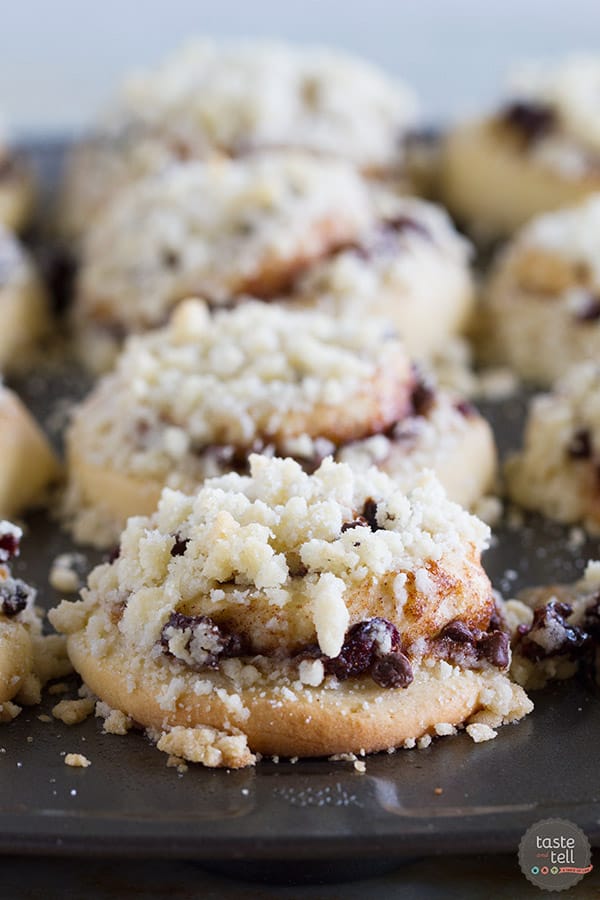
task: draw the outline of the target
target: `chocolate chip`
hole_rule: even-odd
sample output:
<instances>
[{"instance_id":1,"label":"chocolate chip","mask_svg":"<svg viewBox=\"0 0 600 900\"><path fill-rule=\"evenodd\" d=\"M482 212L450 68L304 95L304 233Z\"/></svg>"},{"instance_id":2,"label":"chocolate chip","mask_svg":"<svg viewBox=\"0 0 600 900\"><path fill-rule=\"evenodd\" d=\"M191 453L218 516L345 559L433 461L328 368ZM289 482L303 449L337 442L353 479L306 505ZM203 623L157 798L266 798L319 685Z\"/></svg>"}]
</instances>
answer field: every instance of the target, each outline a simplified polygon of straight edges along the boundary
<instances>
[{"instance_id":1,"label":"chocolate chip","mask_svg":"<svg viewBox=\"0 0 600 900\"><path fill-rule=\"evenodd\" d=\"M29 600L33 597L34 591L24 582L19 579L8 579L0 584L0 612L6 616L11 618L17 615L25 609Z\"/></svg>"},{"instance_id":2,"label":"chocolate chip","mask_svg":"<svg viewBox=\"0 0 600 900\"><path fill-rule=\"evenodd\" d=\"M349 530L359 527L369 527L369 523L365 517L361 515L352 521L343 523L341 528L341 532L344 533Z\"/></svg>"},{"instance_id":3,"label":"chocolate chip","mask_svg":"<svg viewBox=\"0 0 600 900\"><path fill-rule=\"evenodd\" d=\"M242 655L243 649L243 642L241 637L216 624L209 616L191 616L175 611L170 616L161 631L160 644L166 654L181 659L173 650L171 644L176 632L187 633L187 639L184 648L197 666L201 668L217 668L220 658L228 658ZM186 658L182 661L188 662Z\"/></svg>"},{"instance_id":4,"label":"chocolate chip","mask_svg":"<svg viewBox=\"0 0 600 900\"><path fill-rule=\"evenodd\" d=\"M449 659L463 665L476 667L480 665L483 660L498 668L506 668L509 662L509 635L501 628L495 627L496 623L500 621L499 617L492 615L487 632L471 627L459 620L454 620L447 624L440 632L436 641L440 651Z\"/></svg>"},{"instance_id":5,"label":"chocolate chip","mask_svg":"<svg viewBox=\"0 0 600 900\"><path fill-rule=\"evenodd\" d=\"M584 427L575 432L567 448L568 455L573 459L589 459L592 455L592 437L590 431Z\"/></svg>"},{"instance_id":6,"label":"chocolate chip","mask_svg":"<svg viewBox=\"0 0 600 900\"><path fill-rule=\"evenodd\" d=\"M377 617L353 625L348 631L340 653L337 657L325 660L326 671L341 680L358 677L368 673L381 687L407 687L413 677L409 659L401 652L401 639L397 628L388 620Z\"/></svg>"},{"instance_id":7,"label":"chocolate chip","mask_svg":"<svg viewBox=\"0 0 600 900\"><path fill-rule=\"evenodd\" d=\"M535 661L549 657L560 655L576 656L588 649L590 642L590 636L583 628L569 624L568 619L572 612L572 607L567 603L552 600L548 603L535 609L531 625L519 625L516 644L521 655Z\"/></svg>"},{"instance_id":8,"label":"chocolate chip","mask_svg":"<svg viewBox=\"0 0 600 900\"><path fill-rule=\"evenodd\" d=\"M189 539L184 539L177 535L175 537L175 542L171 550L171 557L183 556L186 550L189 543Z\"/></svg>"},{"instance_id":9,"label":"chocolate chip","mask_svg":"<svg viewBox=\"0 0 600 900\"><path fill-rule=\"evenodd\" d=\"M407 656L401 652L391 653L375 661L370 672L372 679L380 686L386 688L405 688L409 686L413 680L414 676L410 662Z\"/></svg>"},{"instance_id":10,"label":"chocolate chip","mask_svg":"<svg viewBox=\"0 0 600 900\"><path fill-rule=\"evenodd\" d=\"M600 298L593 296L591 296L583 307L577 310L575 317L580 323L592 323L598 321L600 318Z\"/></svg>"},{"instance_id":11,"label":"chocolate chip","mask_svg":"<svg viewBox=\"0 0 600 900\"><path fill-rule=\"evenodd\" d=\"M454 620L446 625L442 630L439 636L458 643L467 643L473 641L473 632L466 624L458 620Z\"/></svg>"},{"instance_id":12,"label":"chocolate chip","mask_svg":"<svg viewBox=\"0 0 600 900\"><path fill-rule=\"evenodd\" d=\"M419 416L427 416L433 407L435 403L436 398L434 389L423 381L417 381L411 396L411 401L414 415Z\"/></svg>"},{"instance_id":13,"label":"chocolate chip","mask_svg":"<svg viewBox=\"0 0 600 900\"><path fill-rule=\"evenodd\" d=\"M477 643L477 647L481 650L484 656L490 664L498 668L506 668L509 663L509 653L510 641L509 636L506 632L497 630L484 634Z\"/></svg>"},{"instance_id":14,"label":"chocolate chip","mask_svg":"<svg viewBox=\"0 0 600 900\"><path fill-rule=\"evenodd\" d=\"M515 101L507 106L500 114L500 121L517 131L527 143L531 143L545 136L556 126L556 115L552 107L542 103Z\"/></svg>"},{"instance_id":15,"label":"chocolate chip","mask_svg":"<svg viewBox=\"0 0 600 900\"><path fill-rule=\"evenodd\" d=\"M362 516L366 521L368 525L373 533L381 529L377 521L378 504L371 498L366 498L363 508Z\"/></svg>"}]
</instances>

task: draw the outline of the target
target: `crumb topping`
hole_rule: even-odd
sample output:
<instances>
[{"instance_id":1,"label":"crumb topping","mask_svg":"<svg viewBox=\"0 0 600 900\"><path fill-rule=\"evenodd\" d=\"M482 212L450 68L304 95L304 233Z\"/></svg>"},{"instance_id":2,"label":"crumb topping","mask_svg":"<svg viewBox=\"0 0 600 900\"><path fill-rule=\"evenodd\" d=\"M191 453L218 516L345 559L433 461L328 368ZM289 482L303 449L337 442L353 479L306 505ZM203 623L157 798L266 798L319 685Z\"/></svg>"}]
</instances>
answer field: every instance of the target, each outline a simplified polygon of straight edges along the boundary
<instances>
[{"instance_id":1,"label":"crumb topping","mask_svg":"<svg viewBox=\"0 0 600 900\"><path fill-rule=\"evenodd\" d=\"M591 361L574 366L555 385L552 393L539 395L531 401L525 432L523 449L511 457L505 465L510 495L525 508L536 509L559 521L569 523L581 522L591 531L598 530L599 524L597 465L600 457L600 367Z\"/></svg>"},{"instance_id":2,"label":"crumb topping","mask_svg":"<svg viewBox=\"0 0 600 900\"><path fill-rule=\"evenodd\" d=\"M71 441L90 461L188 489L205 477L244 465L251 449L313 459L328 455L339 440L354 439L391 424L406 411L412 380L409 362L399 341L386 333L385 325L377 321L356 323L351 319L335 320L317 313L295 312L267 304L247 302L233 311L222 311L210 316L200 301L187 301L178 307L167 328L130 340L113 374L105 378L76 414ZM339 408L345 408L344 423L340 423Z\"/></svg>"},{"instance_id":3,"label":"crumb topping","mask_svg":"<svg viewBox=\"0 0 600 900\"><path fill-rule=\"evenodd\" d=\"M600 291L600 244L598 236L600 229L600 194L592 194L576 206L538 216L522 229L517 237L512 255L518 278L523 287L540 293L553 295L566 294L575 315L579 311L582 316L589 315L589 302L595 299L595 292Z\"/></svg>"},{"instance_id":4,"label":"crumb topping","mask_svg":"<svg viewBox=\"0 0 600 900\"><path fill-rule=\"evenodd\" d=\"M557 119L559 127L565 135L593 151L600 150L600 113L596 97L600 89L600 57L591 55L578 55L565 58L559 64L547 65L532 63L515 72L512 81L513 94L523 103L550 110Z\"/></svg>"},{"instance_id":5,"label":"crumb topping","mask_svg":"<svg viewBox=\"0 0 600 900\"><path fill-rule=\"evenodd\" d=\"M184 149L187 156L196 155L211 147L239 153L249 149L283 145L301 147L318 153L339 155L367 168L387 166L395 161L401 134L416 121L416 104L413 92L369 63L340 52L316 47L302 47L269 41L233 41L216 43L205 39L189 43L154 70L136 74L126 81L112 117L117 126L131 128L139 139L146 132L154 133Z\"/></svg>"},{"instance_id":6,"label":"crumb topping","mask_svg":"<svg viewBox=\"0 0 600 900\"><path fill-rule=\"evenodd\" d=\"M130 519L123 534L118 558L92 571L82 604L63 603L50 617L59 630L74 632L84 627L92 611L100 604L109 614L118 606L118 630L131 646L144 653L163 653L165 639L171 655L197 661L199 653L212 655L227 642L226 634L205 621L200 628L184 619L178 629L172 613L209 617L223 627L236 619L243 623L242 635L275 649L318 642L322 654L335 657L342 649L349 622L348 602L367 587L366 608L370 596L389 595L392 584L395 625L402 631L403 616L410 615L403 583L417 579L422 598L436 595L435 564L463 573L471 582L473 615L488 614L489 588L477 558L489 539L489 528L448 499L434 476L427 472L411 490L404 494L390 478L374 469L361 473L327 458L311 476L294 460L251 456L249 477L232 473L206 482L193 498L165 488L155 515ZM408 677L399 662L396 673L381 673L381 679ZM316 669L304 667L304 678L317 679ZM446 587L443 609L448 616L450 598ZM98 652L102 652L104 636L98 632ZM376 633L371 643L388 639Z\"/></svg>"},{"instance_id":7,"label":"crumb topping","mask_svg":"<svg viewBox=\"0 0 600 900\"><path fill-rule=\"evenodd\" d=\"M388 293L395 297L400 297L410 292L412 286L426 283L427 273L433 259L445 260L465 268L471 255L471 245L455 230L447 213L440 207L417 198L399 197L394 199L379 223L352 246L345 248L312 266L294 287L294 296L298 301L317 300L320 308L336 314L344 314L350 304L357 309L376 303L382 293Z\"/></svg>"},{"instance_id":8,"label":"crumb topping","mask_svg":"<svg viewBox=\"0 0 600 900\"><path fill-rule=\"evenodd\" d=\"M176 165L153 177L136 182L102 209L86 235L78 294L81 311L99 321L115 319L131 330L162 322L171 307L186 296L201 294L213 304L227 304L233 296L245 293L268 297L281 293L305 266L354 238L373 221L374 212L366 184L352 168L341 161L321 160L294 152L274 152L230 160L225 159Z\"/></svg>"},{"instance_id":9,"label":"crumb topping","mask_svg":"<svg viewBox=\"0 0 600 900\"><path fill-rule=\"evenodd\" d=\"M91 766L91 762L85 755L77 753L67 753L64 758L65 765L72 767L82 768L86 768Z\"/></svg>"}]
</instances>

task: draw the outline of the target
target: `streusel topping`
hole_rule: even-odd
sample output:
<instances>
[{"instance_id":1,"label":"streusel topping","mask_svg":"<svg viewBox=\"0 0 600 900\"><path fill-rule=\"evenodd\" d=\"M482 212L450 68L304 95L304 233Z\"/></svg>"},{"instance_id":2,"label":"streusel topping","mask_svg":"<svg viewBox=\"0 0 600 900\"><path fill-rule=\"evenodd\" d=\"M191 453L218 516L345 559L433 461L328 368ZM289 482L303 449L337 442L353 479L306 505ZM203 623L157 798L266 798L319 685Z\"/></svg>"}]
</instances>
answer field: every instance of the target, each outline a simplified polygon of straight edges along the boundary
<instances>
[{"instance_id":1,"label":"streusel topping","mask_svg":"<svg viewBox=\"0 0 600 900\"><path fill-rule=\"evenodd\" d=\"M282 292L304 267L353 239L373 222L373 206L365 183L347 163L319 160L304 154L287 152L175 165L158 175L135 183L102 210L90 229L85 242L78 294L81 312L102 321L116 319L129 329L162 322L175 302L198 293L214 304L228 303L231 297L244 292L267 297Z\"/></svg>"},{"instance_id":2,"label":"streusel topping","mask_svg":"<svg viewBox=\"0 0 600 900\"><path fill-rule=\"evenodd\" d=\"M526 259L521 266L525 282L533 287L537 286L545 293L558 293L565 290L586 291L589 300L589 289L600 289L600 194L592 194L577 206L545 214L535 218L517 236L513 255L523 257L528 255L529 267L525 266ZM538 252L537 256L532 256L532 252Z\"/></svg>"},{"instance_id":3,"label":"streusel topping","mask_svg":"<svg viewBox=\"0 0 600 900\"><path fill-rule=\"evenodd\" d=\"M62 604L51 619L61 630L78 630L97 603L117 610L119 632L141 652L168 652L188 662L185 653L194 654L194 640L209 659L214 655L237 655L239 648L225 645L234 638L216 627L212 617L227 608L245 618L247 630L252 628L252 619L270 609L271 622L265 633L281 628L281 618L310 623L322 652L332 658L340 652L350 620L347 602L358 591L396 593L395 619L401 627L408 580L415 579L422 596L437 596L433 571L436 565L447 571L462 572L486 605L490 585L479 567L478 556L489 540L489 527L447 499L435 476L426 472L412 490L404 494L391 479L374 468L362 473L328 459L310 476L296 461L252 455L250 476L233 473L207 481L194 497L165 488L155 515L130 519L122 536L119 558L92 571L82 604ZM467 607L476 601L468 596L461 602ZM193 606L193 620L185 616Z\"/></svg>"},{"instance_id":4,"label":"streusel topping","mask_svg":"<svg viewBox=\"0 0 600 900\"><path fill-rule=\"evenodd\" d=\"M358 307L375 300L382 292L407 293L414 284L427 284L428 271L433 257L467 267L471 253L471 245L454 228L448 215L441 207L415 198L385 196L385 205L380 210L382 220L353 247L344 249L312 267L299 281L295 289L297 296L318 296L320 308L329 306L332 311L339 313L350 303Z\"/></svg>"},{"instance_id":5,"label":"streusel topping","mask_svg":"<svg viewBox=\"0 0 600 900\"><path fill-rule=\"evenodd\" d=\"M295 46L277 42L235 41L220 43L199 40L188 44L155 70L131 76L125 85L113 117L120 126L162 135L186 149L188 156L213 148L238 153L248 149L284 145L347 158L362 167L377 168L388 166L398 157L400 137L416 120L416 102L412 91L367 62L342 53L321 48Z\"/></svg>"},{"instance_id":6,"label":"streusel topping","mask_svg":"<svg viewBox=\"0 0 600 900\"><path fill-rule=\"evenodd\" d=\"M295 312L275 305L248 301L231 311L219 311L211 316L202 302L190 299L179 306L165 329L130 339L114 373L104 379L75 415L76 447L92 461L144 477L171 478L170 485L180 487L235 466L235 450L247 453L253 449L308 458L327 455L339 443L363 437L390 426L408 412L413 381L410 364L399 340L387 332L387 326L379 321L359 322L347 319L335 320L315 312Z\"/></svg>"},{"instance_id":7,"label":"streusel topping","mask_svg":"<svg viewBox=\"0 0 600 900\"><path fill-rule=\"evenodd\" d=\"M580 55L566 58L557 65L530 64L515 72L511 80L514 94L520 100L546 107L556 116L560 129L568 136L594 151L600 150L600 107L597 100L600 89L600 56Z\"/></svg>"}]
</instances>

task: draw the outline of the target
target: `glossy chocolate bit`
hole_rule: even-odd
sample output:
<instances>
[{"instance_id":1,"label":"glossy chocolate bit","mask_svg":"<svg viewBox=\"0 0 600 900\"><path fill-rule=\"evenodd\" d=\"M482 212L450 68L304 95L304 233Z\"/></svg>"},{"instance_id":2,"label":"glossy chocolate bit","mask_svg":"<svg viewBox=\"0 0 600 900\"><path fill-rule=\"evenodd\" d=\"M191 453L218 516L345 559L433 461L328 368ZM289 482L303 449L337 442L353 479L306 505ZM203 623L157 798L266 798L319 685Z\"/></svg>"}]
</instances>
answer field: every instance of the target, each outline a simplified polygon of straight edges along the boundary
<instances>
[{"instance_id":1,"label":"glossy chocolate bit","mask_svg":"<svg viewBox=\"0 0 600 900\"><path fill-rule=\"evenodd\" d=\"M583 460L591 458L593 450L592 437L589 429L581 428L575 432L567 448L567 453L570 458Z\"/></svg>"},{"instance_id":2,"label":"glossy chocolate bit","mask_svg":"<svg viewBox=\"0 0 600 900\"><path fill-rule=\"evenodd\" d=\"M189 543L189 539L185 539L180 537L179 535L175 535L175 542L171 550L171 557L183 556L186 550Z\"/></svg>"},{"instance_id":3,"label":"glossy chocolate bit","mask_svg":"<svg viewBox=\"0 0 600 900\"><path fill-rule=\"evenodd\" d=\"M414 678L412 668L408 657L401 650L376 660L371 669L371 678L380 686L386 688L405 688L409 686Z\"/></svg>"},{"instance_id":4,"label":"glossy chocolate bit","mask_svg":"<svg viewBox=\"0 0 600 900\"><path fill-rule=\"evenodd\" d=\"M590 635L581 627L569 624L568 619L573 611L571 605L554 599L535 609L531 625L519 625L516 646L520 654L533 661L559 655L578 656L587 650L590 644Z\"/></svg>"},{"instance_id":5,"label":"glossy chocolate bit","mask_svg":"<svg viewBox=\"0 0 600 900\"><path fill-rule=\"evenodd\" d=\"M489 631L472 628L460 620L454 620L447 624L440 632L435 642L438 652L445 657L461 665L475 667L485 661L494 667L503 669L507 667L509 662L509 634L501 628L495 627L496 622L500 621L498 617L491 616Z\"/></svg>"},{"instance_id":6,"label":"glossy chocolate bit","mask_svg":"<svg viewBox=\"0 0 600 900\"><path fill-rule=\"evenodd\" d=\"M435 405L436 396L434 388L424 381L419 379L416 383L411 396L411 401L414 415L426 417Z\"/></svg>"},{"instance_id":7,"label":"glossy chocolate bit","mask_svg":"<svg viewBox=\"0 0 600 900\"><path fill-rule=\"evenodd\" d=\"M363 508L362 516L366 521L368 525L373 533L381 529L377 521L378 506L376 501L371 498L366 498Z\"/></svg>"},{"instance_id":8,"label":"glossy chocolate bit","mask_svg":"<svg viewBox=\"0 0 600 900\"><path fill-rule=\"evenodd\" d=\"M27 606L30 599L33 598L34 590L21 580L10 578L0 584L0 613L10 618L14 617L24 610Z\"/></svg>"},{"instance_id":9,"label":"glossy chocolate bit","mask_svg":"<svg viewBox=\"0 0 600 900\"><path fill-rule=\"evenodd\" d=\"M369 527L369 523L364 516L360 515L355 519L349 522L342 523L341 532L344 533L349 530L359 527Z\"/></svg>"},{"instance_id":10,"label":"glossy chocolate bit","mask_svg":"<svg viewBox=\"0 0 600 900\"><path fill-rule=\"evenodd\" d=\"M590 296L587 302L584 306L577 310L575 317L580 323L594 323L600 319L600 298L594 296Z\"/></svg>"},{"instance_id":11,"label":"glossy chocolate bit","mask_svg":"<svg viewBox=\"0 0 600 900\"><path fill-rule=\"evenodd\" d=\"M351 529L362 527L369 527L373 533L381 529L377 521L377 514L378 506L376 501L371 498L367 498L364 503L362 513L353 520L342 524L341 530L342 534Z\"/></svg>"},{"instance_id":12,"label":"glossy chocolate bit","mask_svg":"<svg viewBox=\"0 0 600 900\"><path fill-rule=\"evenodd\" d=\"M337 657L324 660L326 672L335 676L341 681L367 674L381 687L398 688L406 687L414 680L410 662L401 649L401 639L397 628L389 621L379 617L375 617L353 625L347 633L341 652Z\"/></svg>"},{"instance_id":13,"label":"glossy chocolate bit","mask_svg":"<svg viewBox=\"0 0 600 900\"><path fill-rule=\"evenodd\" d=\"M515 101L504 108L499 115L500 121L518 132L528 144L540 139L553 130L557 124L557 117L552 107L542 103Z\"/></svg>"},{"instance_id":14,"label":"glossy chocolate bit","mask_svg":"<svg viewBox=\"0 0 600 900\"><path fill-rule=\"evenodd\" d=\"M217 668L220 658L239 657L243 651L243 642L240 637L219 626L209 616L189 616L179 612L173 612L163 627L161 633L160 644L165 653L189 664L189 656L193 660L193 664L201 668ZM178 653L182 651L186 654L183 658Z\"/></svg>"}]
</instances>

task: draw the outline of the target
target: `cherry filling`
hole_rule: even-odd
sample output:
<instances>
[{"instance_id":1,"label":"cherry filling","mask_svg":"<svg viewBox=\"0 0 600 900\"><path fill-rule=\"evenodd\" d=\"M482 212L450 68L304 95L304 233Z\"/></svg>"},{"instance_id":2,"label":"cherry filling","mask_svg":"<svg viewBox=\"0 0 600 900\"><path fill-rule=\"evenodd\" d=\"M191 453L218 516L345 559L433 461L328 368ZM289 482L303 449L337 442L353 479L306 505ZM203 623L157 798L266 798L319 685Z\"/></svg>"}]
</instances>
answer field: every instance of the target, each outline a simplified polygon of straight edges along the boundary
<instances>
[{"instance_id":1,"label":"cherry filling","mask_svg":"<svg viewBox=\"0 0 600 900\"><path fill-rule=\"evenodd\" d=\"M493 629L488 631L472 628L458 620L453 620L442 629L433 643L440 655L454 663L468 667L477 667L486 662L495 667L503 669L507 667L509 662L509 648L510 644L509 635L501 629Z\"/></svg>"},{"instance_id":2,"label":"cherry filling","mask_svg":"<svg viewBox=\"0 0 600 900\"><path fill-rule=\"evenodd\" d=\"M570 604L552 600L548 603L535 609L531 625L519 625L518 636L515 645L521 655L535 662L545 658L561 655L574 657L584 654L590 647L591 637L584 627L572 625L567 621L573 610ZM594 615L590 610L589 615Z\"/></svg>"},{"instance_id":3,"label":"cherry filling","mask_svg":"<svg viewBox=\"0 0 600 900\"><path fill-rule=\"evenodd\" d=\"M20 539L19 534L12 530L0 531L0 562L6 562L19 555L20 543Z\"/></svg>"},{"instance_id":4,"label":"cherry filling","mask_svg":"<svg viewBox=\"0 0 600 900\"><path fill-rule=\"evenodd\" d=\"M400 634L393 624L383 618L376 617L353 625L347 632L341 652L337 657L323 660L326 673L334 675L339 681L368 674L377 685L387 688L407 688L414 678L409 658L402 652Z\"/></svg>"},{"instance_id":5,"label":"cherry filling","mask_svg":"<svg viewBox=\"0 0 600 900\"><path fill-rule=\"evenodd\" d=\"M173 612L163 627L161 633L160 644L165 654L201 668L217 668L220 659L241 656L244 649L242 639L218 625L209 616L189 616L179 612Z\"/></svg>"},{"instance_id":6,"label":"cherry filling","mask_svg":"<svg viewBox=\"0 0 600 900\"><path fill-rule=\"evenodd\" d=\"M33 596L34 590L20 579L14 579L10 578L0 584L0 613L9 618L15 617L27 607L29 601Z\"/></svg>"},{"instance_id":7,"label":"cherry filling","mask_svg":"<svg viewBox=\"0 0 600 900\"><path fill-rule=\"evenodd\" d=\"M504 108L501 112L499 117L501 122L509 126L521 135L526 144L532 143L545 136L557 126L557 117L552 107L542 103L515 101Z\"/></svg>"}]
</instances>

